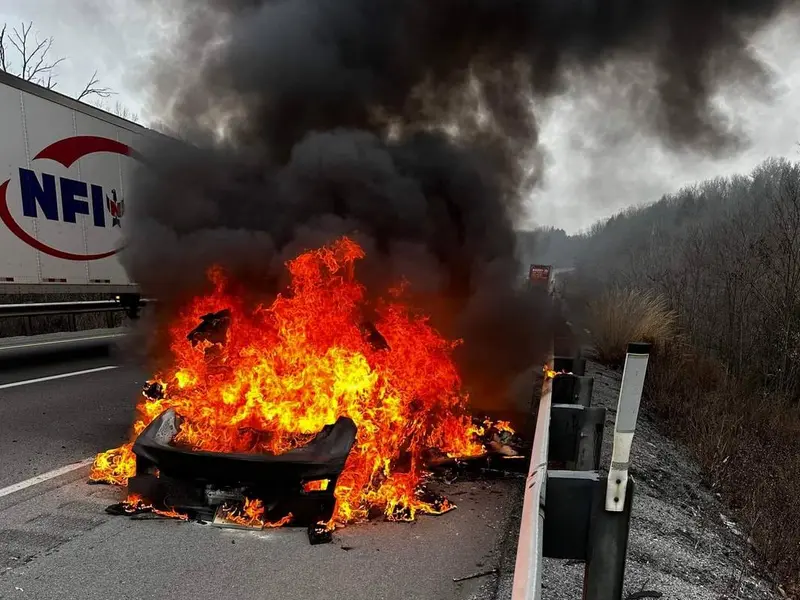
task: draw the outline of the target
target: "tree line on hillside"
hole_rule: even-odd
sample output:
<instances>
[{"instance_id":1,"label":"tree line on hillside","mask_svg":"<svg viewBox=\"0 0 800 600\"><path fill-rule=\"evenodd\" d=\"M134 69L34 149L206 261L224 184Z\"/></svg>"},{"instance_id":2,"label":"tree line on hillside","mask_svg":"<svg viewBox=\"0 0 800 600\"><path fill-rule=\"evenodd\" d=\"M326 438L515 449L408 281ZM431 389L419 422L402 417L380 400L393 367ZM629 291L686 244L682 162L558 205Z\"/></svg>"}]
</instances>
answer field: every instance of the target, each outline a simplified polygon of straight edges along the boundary
<instances>
[{"instance_id":1,"label":"tree line on hillside","mask_svg":"<svg viewBox=\"0 0 800 600\"><path fill-rule=\"evenodd\" d=\"M683 331L695 345L722 361L732 375L748 384L800 401L800 278L800 165L783 159L769 159L747 175L713 179L672 194L651 205L628 210L596 226L577 242L576 264L584 282L656 291L678 313Z\"/></svg>"},{"instance_id":2,"label":"tree line on hillside","mask_svg":"<svg viewBox=\"0 0 800 600\"><path fill-rule=\"evenodd\" d=\"M607 286L651 290L663 296L679 316L684 331L694 343L723 362L735 376L800 400L800 283L800 165L784 159L768 159L747 175L716 178L685 188L649 205L632 207L594 225L586 234L569 236L561 229L547 228L519 234L520 256L527 262L577 267L583 295L596 294Z\"/></svg>"}]
</instances>

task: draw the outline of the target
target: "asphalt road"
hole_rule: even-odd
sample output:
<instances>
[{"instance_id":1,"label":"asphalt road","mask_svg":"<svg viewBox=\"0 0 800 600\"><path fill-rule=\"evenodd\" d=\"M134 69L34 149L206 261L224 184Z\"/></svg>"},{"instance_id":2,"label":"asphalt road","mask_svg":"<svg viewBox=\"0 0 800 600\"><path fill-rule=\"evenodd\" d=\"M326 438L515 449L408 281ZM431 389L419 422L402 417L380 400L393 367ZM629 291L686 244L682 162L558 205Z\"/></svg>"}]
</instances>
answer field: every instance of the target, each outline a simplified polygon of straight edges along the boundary
<instances>
[{"instance_id":1,"label":"asphalt road","mask_svg":"<svg viewBox=\"0 0 800 600\"><path fill-rule=\"evenodd\" d=\"M126 437L130 428L138 393L144 381L144 372L134 367L116 364L106 357L88 360L72 361L59 364L19 369L12 372L0 372L0 489L5 487L91 456L98 451L119 445Z\"/></svg>"},{"instance_id":2,"label":"asphalt road","mask_svg":"<svg viewBox=\"0 0 800 600\"><path fill-rule=\"evenodd\" d=\"M441 489L459 508L439 517L424 516L414 523L375 522L337 530L332 544L310 546L304 529L287 528L262 532L222 529L207 525L166 520L137 520L107 515L105 507L123 498L122 489L86 484L87 466L32 484L30 479L93 455L96 451L119 444L126 438L144 373L111 357L0 371L0 598L50 600L140 600L154 598L171 600L292 598L310 600L319 598L447 600L495 598L511 577L522 488L521 481L456 482ZM452 580L498 567L501 572L459 582ZM68 377L48 378L78 372Z\"/></svg>"}]
</instances>

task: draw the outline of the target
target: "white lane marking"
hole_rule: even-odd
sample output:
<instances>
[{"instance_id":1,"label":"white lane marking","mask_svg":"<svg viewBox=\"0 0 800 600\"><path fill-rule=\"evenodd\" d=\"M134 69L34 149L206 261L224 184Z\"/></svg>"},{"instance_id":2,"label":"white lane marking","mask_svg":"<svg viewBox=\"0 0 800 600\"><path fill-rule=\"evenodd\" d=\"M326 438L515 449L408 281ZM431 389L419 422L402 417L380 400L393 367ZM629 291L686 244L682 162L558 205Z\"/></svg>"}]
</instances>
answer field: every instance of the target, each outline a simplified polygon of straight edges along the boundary
<instances>
[{"instance_id":1,"label":"white lane marking","mask_svg":"<svg viewBox=\"0 0 800 600\"><path fill-rule=\"evenodd\" d=\"M76 342L100 340L114 338L123 337L127 334L110 334L108 335L87 337L37 342L32 343L7 346L0 346L0 351L36 347L41 346L62 344Z\"/></svg>"},{"instance_id":2,"label":"white lane marking","mask_svg":"<svg viewBox=\"0 0 800 600\"><path fill-rule=\"evenodd\" d=\"M0 498L44 482L92 464L94 457L92 457L51 471L34 477L13 485L0 489Z\"/></svg>"},{"instance_id":3,"label":"white lane marking","mask_svg":"<svg viewBox=\"0 0 800 600\"><path fill-rule=\"evenodd\" d=\"M21 381L3 384L0 384L0 389L5 389L42 382L60 379L77 376L110 370L119 368L119 365L110 365L101 367L73 372L66 373L43 377Z\"/></svg>"}]
</instances>

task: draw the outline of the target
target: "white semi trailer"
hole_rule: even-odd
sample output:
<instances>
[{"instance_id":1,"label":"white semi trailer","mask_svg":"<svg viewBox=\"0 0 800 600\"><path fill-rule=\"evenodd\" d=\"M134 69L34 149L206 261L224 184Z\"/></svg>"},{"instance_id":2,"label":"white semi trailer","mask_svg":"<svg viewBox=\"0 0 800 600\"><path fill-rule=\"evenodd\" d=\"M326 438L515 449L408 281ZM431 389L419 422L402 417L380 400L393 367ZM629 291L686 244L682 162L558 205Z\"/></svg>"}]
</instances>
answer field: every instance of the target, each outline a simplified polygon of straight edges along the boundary
<instances>
[{"instance_id":1,"label":"white semi trailer","mask_svg":"<svg viewBox=\"0 0 800 600\"><path fill-rule=\"evenodd\" d=\"M126 224L126 204L137 154L136 149L152 132L134 123L0 71L0 294L104 293L128 296L139 294L135 282L131 281L117 258Z\"/></svg>"}]
</instances>

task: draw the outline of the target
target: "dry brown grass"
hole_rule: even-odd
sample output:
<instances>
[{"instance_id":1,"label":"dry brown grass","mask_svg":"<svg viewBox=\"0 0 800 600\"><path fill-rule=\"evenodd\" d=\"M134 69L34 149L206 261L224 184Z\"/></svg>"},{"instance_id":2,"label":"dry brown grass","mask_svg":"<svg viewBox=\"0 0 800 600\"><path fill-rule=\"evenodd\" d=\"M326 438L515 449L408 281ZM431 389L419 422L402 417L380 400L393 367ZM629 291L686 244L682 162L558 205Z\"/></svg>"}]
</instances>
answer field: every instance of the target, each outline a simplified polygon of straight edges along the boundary
<instances>
[{"instance_id":1,"label":"dry brown grass","mask_svg":"<svg viewBox=\"0 0 800 600\"><path fill-rule=\"evenodd\" d=\"M636 289L612 288L604 292L595 300L589 302L587 306L587 321L592 334L592 338L597 360L602 363L610 365L618 365L623 362L628 342L647 342L652 343L656 351L675 338L677 334L677 314L670 309L665 299L651 292Z\"/></svg>"},{"instance_id":2,"label":"dry brown grass","mask_svg":"<svg viewBox=\"0 0 800 600\"><path fill-rule=\"evenodd\" d=\"M696 455L710 488L722 495L754 542L757 553L789 590L800 590L800 551L800 476L800 408L785 400L734 380L717 361L701 356L682 342L663 347L651 359L646 384L646 401L659 417L670 434L684 443Z\"/></svg>"}]
</instances>

